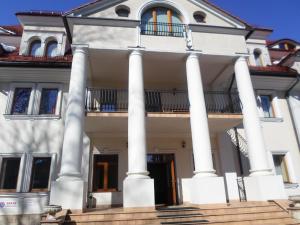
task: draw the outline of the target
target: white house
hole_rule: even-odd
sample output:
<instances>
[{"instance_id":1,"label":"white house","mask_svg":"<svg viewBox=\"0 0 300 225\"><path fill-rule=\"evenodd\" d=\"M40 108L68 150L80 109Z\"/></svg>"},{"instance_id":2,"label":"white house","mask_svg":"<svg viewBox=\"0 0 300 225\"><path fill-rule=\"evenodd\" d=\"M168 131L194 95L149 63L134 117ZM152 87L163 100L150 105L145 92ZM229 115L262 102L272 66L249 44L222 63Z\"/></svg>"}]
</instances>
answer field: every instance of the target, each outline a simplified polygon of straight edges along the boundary
<instances>
[{"instance_id":1,"label":"white house","mask_svg":"<svg viewBox=\"0 0 300 225\"><path fill-rule=\"evenodd\" d=\"M211 204L235 201L265 201L275 199L285 199L289 196L300 194L300 158L297 134L300 130L299 107L299 93L296 86L300 70L297 66L299 43L289 40L269 43L268 36L273 30L252 26L204 0L101 0L81 6L66 13L44 12L20 12L16 14L24 31L15 51L4 50L0 56L0 191L0 211L1 215L40 214L46 204L60 205L65 209L82 209L86 207L121 205L125 207L152 207L157 204L174 205L186 203L199 204ZM0 42L9 47L15 44L6 41L8 29L4 35L0 36ZM287 95L292 100L294 91L295 106L290 107Z\"/></svg>"}]
</instances>

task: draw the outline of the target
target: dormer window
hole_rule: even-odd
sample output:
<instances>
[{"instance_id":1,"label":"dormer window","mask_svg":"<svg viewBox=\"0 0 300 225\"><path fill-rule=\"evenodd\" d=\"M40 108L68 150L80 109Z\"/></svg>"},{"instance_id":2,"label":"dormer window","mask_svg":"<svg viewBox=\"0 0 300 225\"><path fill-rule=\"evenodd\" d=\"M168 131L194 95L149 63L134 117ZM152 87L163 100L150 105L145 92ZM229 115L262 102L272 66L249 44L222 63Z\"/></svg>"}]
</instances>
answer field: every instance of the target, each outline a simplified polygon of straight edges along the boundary
<instances>
[{"instance_id":1,"label":"dormer window","mask_svg":"<svg viewBox=\"0 0 300 225\"><path fill-rule=\"evenodd\" d=\"M57 41L50 41L47 45L46 52L46 56L49 57L54 57L58 55L57 52L57 48L58 44Z\"/></svg>"},{"instance_id":2,"label":"dormer window","mask_svg":"<svg viewBox=\"0 0 300 225\"><path fill-rule=\"evenodd\" d=\"M142 34L152 35L163 36L170 36L183 37L184 27L182 23L182 17L179 13L174 10L168 8L162 7L155 7L150 9L148 9L142 16L142 20L141 18L142 23L141 30Z\"/></svg>"},{"instance_id":3,"label":"dormer window","mask_svg":"<svg viewBox=\"0 0 300 225\"><path fill-rule=\"evenodd\" d=\"M295 49L296 47L296 46L290 43L284 42L280 43L279 44L279 48L283 50L291 51Z\"/></svg>"},{"instance_id":4,"label":"dormer window","mask_svg":"<svg viewBox=\"0 0 300 225\"><path fill-rule=\"evenodd\" d=\"M30 46L29 53L30 56L39 56L41 55L40 50L41 52L41 42L40 40L36 40L32 42Z\"/></svg>"},{"instance_id":5,"label":"dormer window","mask_svg":"<svg viewBox=\"0 0 300 225\"><path fill-rule=\"evenodd\" d=\"M256 66L263 66L262 59L262 53L260 49L255 49L254 52L253 51Z\"/></svg>"}]
</instances>

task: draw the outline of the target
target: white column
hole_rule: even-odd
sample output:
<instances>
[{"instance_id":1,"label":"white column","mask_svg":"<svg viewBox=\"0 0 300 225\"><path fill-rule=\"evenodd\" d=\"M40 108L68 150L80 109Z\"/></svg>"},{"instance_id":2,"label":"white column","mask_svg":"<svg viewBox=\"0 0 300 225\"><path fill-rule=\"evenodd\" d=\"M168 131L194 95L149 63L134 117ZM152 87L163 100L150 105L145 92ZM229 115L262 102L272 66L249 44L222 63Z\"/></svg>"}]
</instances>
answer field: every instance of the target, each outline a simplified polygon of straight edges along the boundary
<instances>
[{"instance_id":1,"label":"white column","mask_svg":"<svg viewBox=\"0 0 300 225\"><path fill-rule=\"evenodd\" d=\"M196 53L191 53L188 57L186 63L187 82L188 86L188 92L190 104L190 118L192 138L193 149L195 168L194 172L196 177L205 177L216 176L213 166L212 154L208 123L205 101L199 61L198 57Z\"/></svg>"},{"instance_id":2,"label":"white column","mask_svg":"<svg viewBox=\"0 0 300 225\"><path fill-rule=\"evenodd\" d=\"M62 206L63 209L82 209L86 206L87 184L82 177L81 169L83 154L83 135L84 129L85 105L85 95L87 75L89 71L88 62L87 58L88 54L86 47L76 46L76 48L73 52L73 58L69 88L67 108L65 118L65 128L64 137L61 160L61 168L59 178L51 184L50 204Z\"/></svg>"},{"instance_id":3,"label":"white column","mask_svg":"<svg viewBox=\"0 0 300 225\"><path fill-rule=\"evenodd\" d=\"M235 71L236 81L242 105L243 115L243 122L247 139L249 155L250 166L251 168L250 172L250 176L271 175L271 170L269 167L267 159L267 154L264 141L257 108L257 105L253 89L253 87L246 59L247 58L241 57L235 62Z\"/></svg>"},{"instance_id":4,"label":"white column","mask_svg":"<svg viewBox=\"0 0 300 225\"><path fill-rule=\"evenodd\" d=\"M145 108L144 91L143 70L142 53L138 50L133 50L129 57L129 89L128 95L129 99L128 104L128 171L127 175L130 177L141 177L148 178L147 163L146 137L145 118Z\"/></svg>"},{"instance_id":5,"label":"white column","mask_svg":"<svg viewBox=\"0 0 300 225\"><path fill-rule=\"evenodd\" d=\"M86 82L88 70L87 57L87 48L77 47L73 54L73 58L68 97L68 101L66 113L65 128L63 145L61 163L61 170L59 175L60 179L72 179L81 178L81 168L83 148L83 129L85 113L85 105Z\"/></svg>"},{"instance_id":6,"label":"white column","mask_svg":"<svg viewBox=\"0 0 300 225\"><path fill-rule=\"evenodd\" d=\"M193 204L207 204L224 203L226 202L226 198L224 182L224 178L216 175L213 167L212 152L211 148L210 137L207 114L205 100L198 54L190 52L186 62L186 69L189 99L190 103L190 118L193 150L195 170L194 175L187 184L189 187L191 197L189 201Z\"/></svg>"},{"instance_id":7,"label":"white column","mask_svg":"<svg viewBox=\"0 0 300 225\"><path fill-rule=\"evenodd\" d=\"M142 53L140 49L133 49L129 57L129 89L128 93L129 97L128 108L128 169L127 176L123 184L123 205L125 208L132 207L152 207L155 205L154 190L154 180L148 176L147 165L146 133L145 120L145 109L144 90Z\"/></svg>"}]
</instances>

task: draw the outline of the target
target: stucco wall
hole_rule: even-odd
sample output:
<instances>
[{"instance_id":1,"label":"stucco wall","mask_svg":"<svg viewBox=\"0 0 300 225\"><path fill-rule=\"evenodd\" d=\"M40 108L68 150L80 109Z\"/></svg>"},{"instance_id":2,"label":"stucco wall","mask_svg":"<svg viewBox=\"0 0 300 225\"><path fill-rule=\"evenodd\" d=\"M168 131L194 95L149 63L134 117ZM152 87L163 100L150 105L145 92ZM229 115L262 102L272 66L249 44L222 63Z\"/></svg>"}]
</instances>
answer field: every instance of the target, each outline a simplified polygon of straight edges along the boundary
<instances>
[{"instance_id":1,"label":"stucco wall","mask_svg":"<svg viewBox=\"0 0 300 225\"><path fill-rule=\"evenodd\" d=\"M137 46L137 38L138 34L136 28L111 27L107 26L93 26L79 25L75 25L73 31L73 44L88 44L89 48L110 49L128 49L128 47Z\"/></svg>"},{"instance_id":2,"label":"stucco wall","mask_svg":"<svg viewBox=\"0 0 300 225\"><path fill-rule=\"evenodd\" d=\"M193 46L195 50L199 50L206 54L227 55L232 55L236 53L245 53L247 52L246 48L246 44L245 40L243 36L233 35L217 34L211 33L207 33L193 32L192 34L193 42Z\"/></svg>"},{"instance_id":3,"label":"stucco wall","mask_svg":"<svg viewBox=\"0 0 300 225\"><path fill-rule=\"evenodd\" d=\"M184 23L188 24L189 23L197 23L192 16L195 11L202 11L207 15L206 20L206 25L220 26L229 27L234 27L231 23L227 21L220 15L213 12L209 9L202 5L197 5L189 1L175 0L170 1L165 1L165 3L170 5L176 8L180 11L184 18ZM143 0L129 0L111 7L110 7L91 14L90 13L89 17L96 17L115 18L119 18L114 9L120 5L124 5L130 8L130 13L128 19L140 20L139 14L141 9L147 2ZM155 1L151 1L153 2L155 3Z\"/></svg>"}]
</instances>

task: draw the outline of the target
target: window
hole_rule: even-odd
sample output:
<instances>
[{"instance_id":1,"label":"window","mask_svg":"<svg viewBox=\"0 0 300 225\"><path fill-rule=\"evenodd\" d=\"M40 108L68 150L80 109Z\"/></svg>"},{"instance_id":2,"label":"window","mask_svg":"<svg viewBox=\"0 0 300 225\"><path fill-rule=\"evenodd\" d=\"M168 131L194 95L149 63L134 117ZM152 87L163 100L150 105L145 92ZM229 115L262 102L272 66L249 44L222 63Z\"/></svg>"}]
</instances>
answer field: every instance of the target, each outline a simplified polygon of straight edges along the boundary
<instances>
[{"instance_id":1,"label":"window","mask_svg":"<svg viewBox=\"0 0 300 225\"><path fill-rule=\"evenodd\" d=\"M51 157L34 157L33 159L31 176L30 189L30 191L47 191L48 189L50 173L51 161Z\"/></svg>"},{"instance_id":2,"label":"window","mask_svg":"<svg viewBox=\"0 0 300 225\"><path fill-rule=\"evenodd\" d=\"M254 57L256 65L257 66L263 66L261 55L261 50L259 49L255 49L254 52Z\"/></svg>"},{"instance_id":3,"label":"window","mask_svg":"<svg viewBox=\"0 0 300 225\"><path fill-rule=\"evenodd\" d=\"M57 99L59 90L56 88L57 89L47 88L43 88L41 94L40 106L39 110L39 114L55 114L56 112Z\"/></svg>"},{"instance_id":4,"label":"window","mask_svg":"<svg viewBox=\"0 0 300 225\"><path fill-rule=\"evenodd\" d=\"M206 15L204 12L195 12L193 15L194 18L197 23L205 23Z\"/></svg>"},{"instance_id":5,"label":"window","mask_svg":"<svg viewBox=\"0 0 300 225\"><path fill-rule=\"evenodd\" d=\"M274 167L275 165L275 171L277 175L281 175L282 176L285 183L290 183L289 176L287 168L286 160L285 159L285 155L273 155Z\"/></svg>"},{"instance_id":6,"label":"window","mask_svg":"<svg viewBox=\"0 0 300 225\"><path fill-rule=\"evenodd\" d=\"M32 88L15 88L14 94L13 97L13 101L11 110L11 114L15 115L20 114L27 114L28 112L28 110Z\"/></svg>"},{"instance_id":7,"label":"window","mask_svg":"<svg viewBox=\"0 0 300 225\"><path fill-rule=\"evenodd\" d=\"M59 116L60 110L60 105L62 93L62 85L53 83L42 83L38 84L32 83L12 83L11 86L6 111L6 116L13 115L17 117L24 116L32 115L37 116L39 115L44 116L54 115Z\"/></svg>"},{"instance_id":8,"label":"window","mask_svg":"<svg viewBox=\"0 0 300 225\"><path fill-rule=\"evenodd\" d=\"M7 190L16 191L18 180L19 171L21 159L20 158L12 157L10 158L4 158L3 157L1 166L0 183L0 189L2 190L9 191Z\"/></svg>"},{"instance_id":9,"label":"window","mask_svg":"<svg viewBox=\"0 0 300 225\"><path fill-rule=\"evenodd\" d=\"M266 118L270 118L274 117L274 114L272 104L272 99L270 95L260 95L261 106L263 111L264 117Z\"/></svg>"},{"instance_id":10,"label":"window","mask_svg":"<svg viewBox=\"0 0 300 225\"><path fill-rule=\"evenodd\" d=\"M118 189L118 155L94 155L94 160L93 181L93 191L96 192L106 192L117 191Z\"/></svg>"},{"instance_id":11,"label":"window","mask_svg":"<svg viewBox=\"0 0 300 225\"><path fill-rule=\"evenodd\" d=\"M161 7L157 7L147 10L142 16L142 20L141 18L142 23L141 30L142 34L153 35L164 36L168 36L183 37L184 27L182 23L182 19L180 14L173 10L167 8Z\"/></svg>"},{"instance_id":12,"label":"window","mask_svg":"<svg viewBox=\"0 0 300 225\"><path fill-rule=\"evenodd\" d=\"M57 56L57 48L58 44L57 41L50 41L47 45L46 52L46 56L49 57L53 57Z\"/></svg>"},{"instance_id":13,"label":"window","mask_svg":"<svg viewBox=\"0 0 300 225\"><path fill-rule=\"evenodd\" d=\"M36 40L32 42L30 46L29 53L30 56L37 56L41 55L41 42L40 40Z\"/></svg>"},{"instance_id":14,"label":"window","mask_svg":"<svg viewBox=\"0 0 300 225\"><path fill-rule=\"evenodd\" d=\"M130 12L130 8L124 5L119 5L121 6L116 7L116 14L120 17L128 17Z\"/></svg>"},{"instance_id":15,"label":"window","mask_svg":"<svg viewBox=\"0 0 300 225\"><path fill-rule=\"evenodd\" d=\"M285 50L290 51L295 49L297 47L293 44L285 42L281 42L280 44L279 42L279 47L281 50Z\"/></svg>"}]
</instances>

